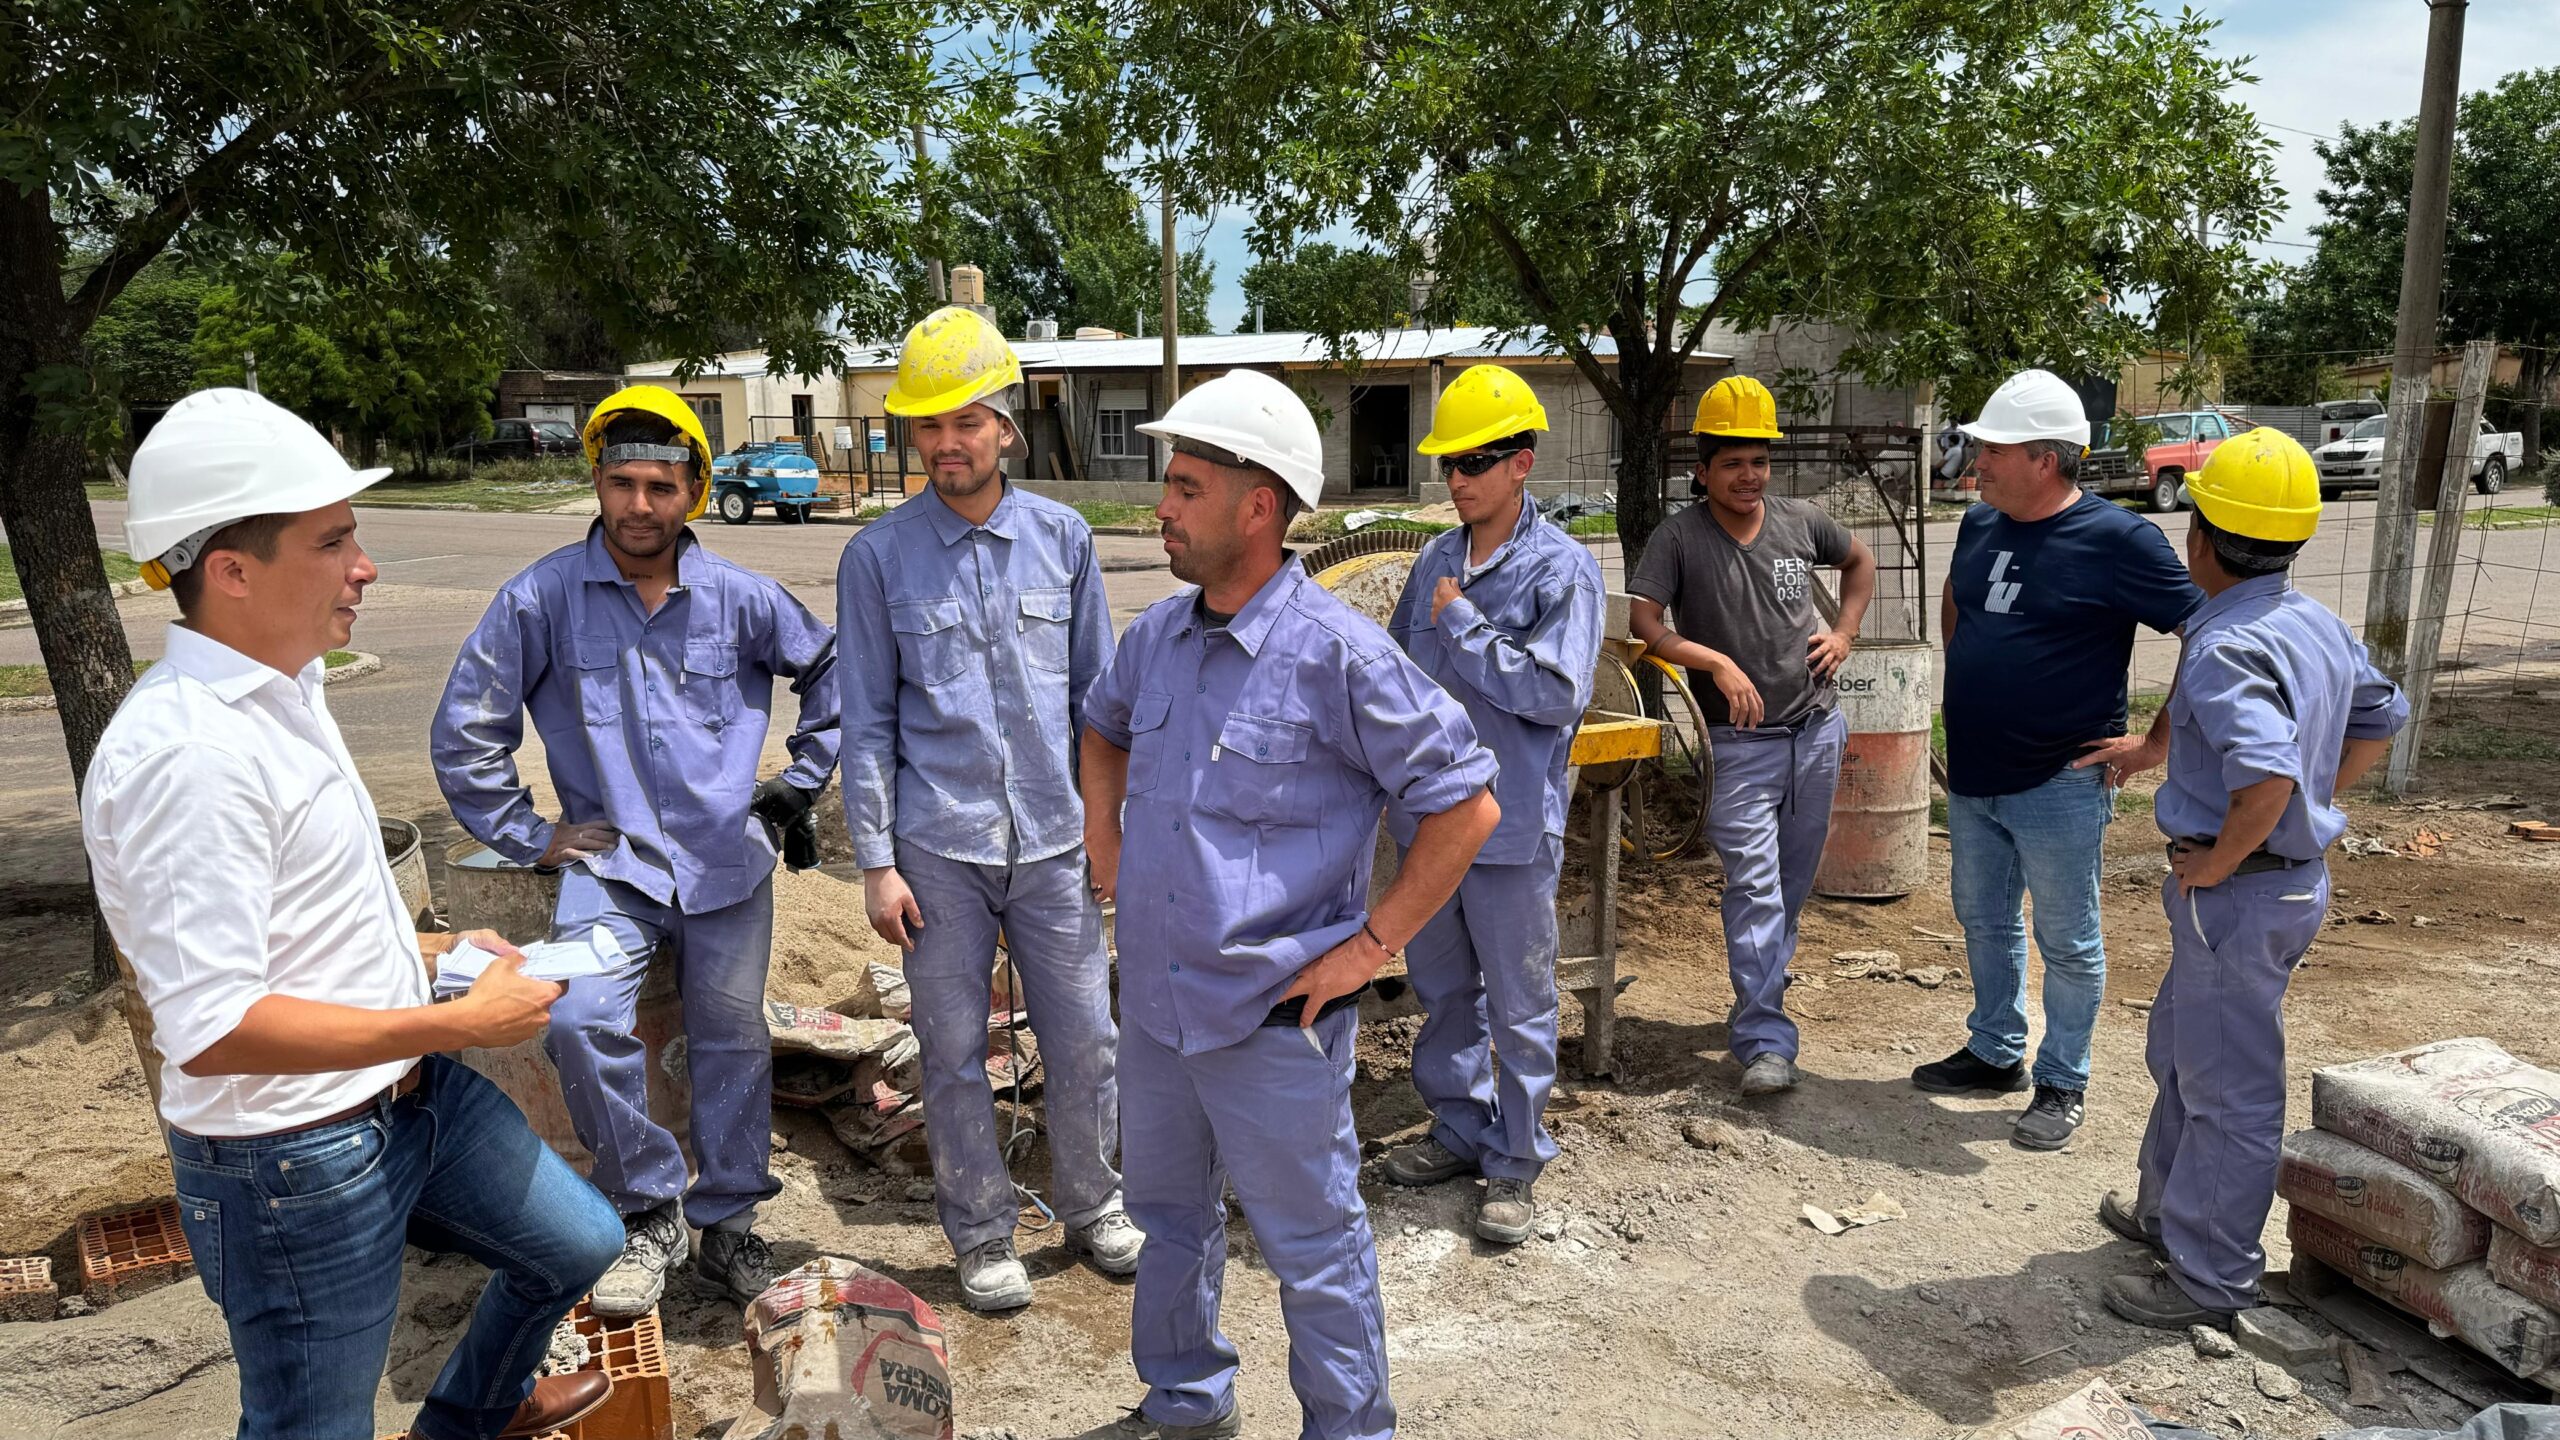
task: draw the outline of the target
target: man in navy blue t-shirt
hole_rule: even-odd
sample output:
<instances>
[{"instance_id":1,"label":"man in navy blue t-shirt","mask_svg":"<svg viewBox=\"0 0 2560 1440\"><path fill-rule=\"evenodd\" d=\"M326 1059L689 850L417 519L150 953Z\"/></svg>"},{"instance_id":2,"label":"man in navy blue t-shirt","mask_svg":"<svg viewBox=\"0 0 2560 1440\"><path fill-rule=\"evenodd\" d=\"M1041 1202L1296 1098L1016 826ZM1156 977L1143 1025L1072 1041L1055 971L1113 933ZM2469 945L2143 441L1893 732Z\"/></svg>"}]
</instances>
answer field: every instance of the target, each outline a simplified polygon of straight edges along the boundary
<instances>
[{"instance_id":1,"label":"man in navy blue t-shirt","mask_svg":"<svg viewBox=\"0 0 2560 1440\"><path fill-rule=\"evenodd\" d=\"M1983 501L1961 523L1942 606L1947 648L1943 712L1948 747L1953 904L1964 931L1975 998L1965 1047L1912 1073L1915 1086L1938 1093L2035 1091L2012 1136L2030 1149L2060 1149L2081 1124L2105 969L2099 895L2103 840L2118 783L2159 758L2145 742L2127 742L2127 675L2137 623L2165 633L2179 627L2203 599L2164 534L2146 519L2079 490L2074 479L2090 430L2078 396L2048 371L2028 370L2002 384L1967 431L1983 447L1976 463ZM2045 1033L2031 1074L2025 1065L2027 949L2021 902L2033 893L2035 941L2045 963Z\"/></svg>"}]
</instances>

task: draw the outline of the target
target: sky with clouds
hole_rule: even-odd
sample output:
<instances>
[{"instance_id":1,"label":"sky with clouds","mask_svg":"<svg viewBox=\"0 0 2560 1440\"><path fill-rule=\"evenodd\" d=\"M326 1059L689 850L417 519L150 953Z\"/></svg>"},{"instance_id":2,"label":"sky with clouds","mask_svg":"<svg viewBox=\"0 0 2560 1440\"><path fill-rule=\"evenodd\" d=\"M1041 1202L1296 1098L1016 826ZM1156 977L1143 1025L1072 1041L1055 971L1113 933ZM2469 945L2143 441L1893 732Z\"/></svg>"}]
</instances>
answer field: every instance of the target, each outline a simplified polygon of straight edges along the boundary
<instances>
[{"instance_id":1,"label":"sky with clouds","mask_svg":"<svg viewBox=\"0 0 2560 1440\"><path fill-rule=\"evenodd\" d=\"M2424 0L2196 0L2195 9L2222 22L2217 41L2224 53L2254 57L2253 105L2277 150L2277 179L2287 193L2287 210L2274 228L2267 255L2292 262L2302 258L2319 211L2315 196L2323 175L2313 137L2334 136L2341 121L2364 124L2413 116L2417 109L2428 19ZM2466 15L2464 91L2488 88L2506 72L2560 66L2560 0L2472 0ZM1181 242L1203 244L1217 271L1210 315L1215 330L1233 330L1245 314L1239 280L1253 258L1246 237L1248 216L1229 211L1214 217L1183 216Z\"/></svg>"}]
</instances>

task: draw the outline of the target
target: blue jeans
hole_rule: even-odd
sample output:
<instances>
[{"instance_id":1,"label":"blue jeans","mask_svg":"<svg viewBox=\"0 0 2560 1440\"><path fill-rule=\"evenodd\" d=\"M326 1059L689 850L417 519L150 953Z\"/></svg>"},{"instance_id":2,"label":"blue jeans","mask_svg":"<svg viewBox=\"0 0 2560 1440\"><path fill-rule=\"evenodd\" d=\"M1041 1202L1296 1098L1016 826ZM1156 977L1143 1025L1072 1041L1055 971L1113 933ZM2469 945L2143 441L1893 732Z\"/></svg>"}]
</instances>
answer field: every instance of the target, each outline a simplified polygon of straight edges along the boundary
<instances>
[{"instance_id":1,"label":"blue jeans","mask_svg":"<svg viewBox=\"0 0 2560 1440\"><path fill-rule=\"evenodd\" d=\"M347 1440L374 1435L374 1406L398 1306L404 1245L471 1256L495 1272L412 1426L426 1440L481 1440L498 1435L532 1389L532 1375L558 1322L620 1253L625 1231L613 1207L535 1136L514 1104L484 1077L443 1056L429 1056L413 1093L348 1120L270 1138L210 1139L169 1131L181 1223L206 1290L225 1316L242 1386L239 1440Z\"/></svg>"},{"instance_id":2,"label":"blue jeans","mask_svg":"<svg viewBox=\"0 0 2560 1440\"><path fill-rule=\"evenodd\" d=\"M2026 1001L2027 937L2021 901L2033 894L2035 946L2044 959L2044 1034L2031 1075L2034 1083L2083 1092L2088 1088L2092 1037L2103 996L2105 962L2100 917L2100 886L2104 832L2113 815L2114 790L2104 783L2104 766L2065 770L2026 792L1991 797L1949 796L1953 905L1963 929L1974 997L1968 1047L1978 1058L2001 1067L2016 1064L2024 1054L2028 1032Z\"/></svg>"}]
</instances>

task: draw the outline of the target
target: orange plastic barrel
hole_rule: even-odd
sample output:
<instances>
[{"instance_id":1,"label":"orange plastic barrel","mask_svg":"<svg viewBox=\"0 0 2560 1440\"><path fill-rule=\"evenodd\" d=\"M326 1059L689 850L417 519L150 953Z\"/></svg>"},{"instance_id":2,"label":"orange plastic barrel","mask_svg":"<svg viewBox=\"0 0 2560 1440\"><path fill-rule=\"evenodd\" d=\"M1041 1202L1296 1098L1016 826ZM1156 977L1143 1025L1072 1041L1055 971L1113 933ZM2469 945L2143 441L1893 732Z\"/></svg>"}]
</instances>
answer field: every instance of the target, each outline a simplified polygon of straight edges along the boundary
<instances>
[{"instance_id":1,"label":"orange plastic barrel","mask_svg":"<svg viewBox=\"0 0 2560 1440\"><path fill-rule=\"evenodd\" d=\"M1837 697L1849 731L1826 846L1815 876L1816 892L1834 898L1885 899L1909 895L1926 882L1930 787L1929 746L1933 649L1926 641L1859 642L1834 678Z\"/></svg>"}]
</instances>

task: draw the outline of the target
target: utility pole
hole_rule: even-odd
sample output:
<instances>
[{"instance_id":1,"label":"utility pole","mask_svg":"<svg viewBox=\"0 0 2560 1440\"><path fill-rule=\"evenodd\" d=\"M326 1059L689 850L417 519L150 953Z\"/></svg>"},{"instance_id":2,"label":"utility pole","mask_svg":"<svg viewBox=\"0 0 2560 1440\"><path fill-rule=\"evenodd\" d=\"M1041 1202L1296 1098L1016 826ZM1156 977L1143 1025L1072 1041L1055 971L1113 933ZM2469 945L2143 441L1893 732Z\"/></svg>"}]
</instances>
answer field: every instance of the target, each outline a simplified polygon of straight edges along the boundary
<instances>
[{"instance_id":1,"label":"utility pole","mask_svg":"<svg viewBox=\"0 0 2560 1440\"><path fill-rule=\"evenodd\" d=\"M1177 355L1179 330L1178 265L1175 243L1175 209L1169 172L1160 187L1160 262L1162 341L1164 384L1162 405L1167 408L1181 395Z\"/></svg>"},{"instance_id":2,"label":"utility pole","mask_svg":"<svg viewBox=\"0 0 2560 1440\"><path fill-rule=\"evenodd\" d=\"M915 168L919 181L918 197L920 222L925 222L928 229L930 220L929 202L921 183L928 161L925 133L920 112L911 115L910 126ZM928 257L927 264L932 295L937 306L948 304L949 298L943 261L937 257ZM914 53L921 59L925 54L922 39L913 42Z\"/></svg>"},{"instance_id":3,"label":"utility pole","mask_svg":"<svg viewBox=\"0 0 2560 1440\"><path fill-rule=\"evenodd\" d=\"M2467 0L2428 0L2430 17L2396 331L2388 432L2382 461L2364 622L2365 638L2378 670L2401 679L2406 661L2419 457L2423 442L2425 406L2431 390L2443 278L2451 166Z\"/></svg>"}]
</instances>

